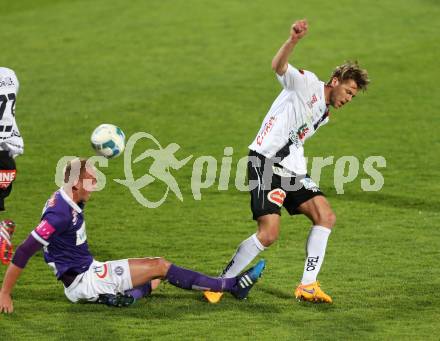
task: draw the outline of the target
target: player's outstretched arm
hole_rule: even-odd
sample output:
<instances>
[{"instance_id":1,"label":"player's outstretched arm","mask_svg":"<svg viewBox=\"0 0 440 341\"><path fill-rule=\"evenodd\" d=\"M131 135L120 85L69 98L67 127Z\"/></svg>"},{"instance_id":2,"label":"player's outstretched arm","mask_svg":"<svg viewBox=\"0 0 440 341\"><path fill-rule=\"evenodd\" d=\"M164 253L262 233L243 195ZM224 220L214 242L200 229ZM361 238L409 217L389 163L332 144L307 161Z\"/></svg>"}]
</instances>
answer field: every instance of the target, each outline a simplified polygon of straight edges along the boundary
<instances>
[{"instance_id":1,"label":"player's outstretched arm","mask_svg":"<svg viewBox=\"0 0 440 341\"><path fill-rule=\"evenodd\" d=\"M288 65L288 59L293 49L299 40L304 37L307 32L308 28L308 24L306 19L302 19L297 21L292 24L290 32L290 36L287 40L281 47L277 53L274 57L272 61L272 68L278 75L282 76L286 72Z\"/></svg>"},{"instance_id":2,"label":"player's outstretched arm","mask_svg":"<svg viewBox=\"0 0 440 341\"><path fill-rule=\"evenodd\" d=\"M2 287L0 291L0 313L13 313L13 302L11 296L12 291L23 269L15 265L16 264L11 263L8 268L5 274L3 283Z\"/></svg>"},{"instance_id":3,"label":"player's outstretched arm","mask_svg":"<svg viewBox=\"0 0 440 341\"><path fill-rule=\"evenodd\" d=\"M0 291L0 313L13 313L13 304L11 296L14 287L22 271L26 265L28 261L38 250L42 249L43 245L38 242L32 235L29 235L27 239L21 244L19 246L15 252L13 259L6 272L4 278L1 290Z\"/></svg>"}]
</instances>

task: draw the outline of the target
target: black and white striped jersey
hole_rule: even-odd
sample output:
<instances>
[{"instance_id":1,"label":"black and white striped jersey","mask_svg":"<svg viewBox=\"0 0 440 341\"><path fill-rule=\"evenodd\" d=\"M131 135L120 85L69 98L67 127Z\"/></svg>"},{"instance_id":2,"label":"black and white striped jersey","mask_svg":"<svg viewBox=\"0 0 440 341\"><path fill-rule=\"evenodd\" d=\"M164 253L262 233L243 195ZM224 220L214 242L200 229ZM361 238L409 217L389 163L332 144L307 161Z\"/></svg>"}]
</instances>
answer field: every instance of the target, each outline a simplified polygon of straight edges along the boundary
<instances>
[{"instance_id":1,"label":"black and white striped jersey","mask_svg":"<svg viewBox=\"0 0 440 341\"><path fill-rule=\"evenodd\" d=\"M324 95L324 82L320 81L314 73L303 70L298 70L289 64L285 74L277 77L283 89L270 108L257 135L248 148L268 158L276 158L279 164L289 171L299 175L308 173L303 147L304 142L314 134L320 126L326 124L330 118Z\"/></svg>"}]
</instances>

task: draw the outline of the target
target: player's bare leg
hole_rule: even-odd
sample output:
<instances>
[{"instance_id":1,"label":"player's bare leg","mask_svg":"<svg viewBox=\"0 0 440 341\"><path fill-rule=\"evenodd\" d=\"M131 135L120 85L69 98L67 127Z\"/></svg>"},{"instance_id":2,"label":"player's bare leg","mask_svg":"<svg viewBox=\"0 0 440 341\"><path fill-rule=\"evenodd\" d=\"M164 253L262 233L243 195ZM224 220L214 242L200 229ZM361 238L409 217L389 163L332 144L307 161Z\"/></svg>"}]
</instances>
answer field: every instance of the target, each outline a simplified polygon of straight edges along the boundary
<instances>
[{"instance_id":1,"label":"player's bare leg","mask_svg":"<svg viewBox=\"0 0 440 341\"><path fill-rule=\"evenodd\" d=\"M268 214L257 218L258 229L257 232L242 242L237 249L231 260L221 274L222 277L227 278L235 277L239 274L257 257L259 253L272 244L278 239L280 224L280 216L277 214ZM218 303L224 293L220 292L204 291L204 297L211 303Z\"/></svg>"},{"instance_id":2,"label":"player's bare leg","mask_svg":"<svg viewBox=\"0 0 440 341\"><path fill-rule=\"evenodd\" d=\"M159 257L155 257L151 258L139 258L129 259L130 272L133 288L144 284L152 280L165 278L166 275L171 265L172 264L163 258Z\"/></svg>"},{"instance_id":3,"label":"player's bare leg","mask_svg":"<svg viewBox=\"0 0 440 341\"><path fill-rule=\"evenodd\" d=\"M276 214L270 214L259 217L257 220L258 228L257 237L261 244L266 248L273 244L277 240L279 236L280 226L280 215Z\"/></svg>"},{"instance_id":4,"label":"player's bare leg","mask_svg":"<svg viewBox=\"0 0 440 341\"><path fill-rule=\"evenodd\" d=\"M317 301L331 303L332 301L331 297L322 291L317 280L317 276L323 263L327 243L331 230L335 226L336 218L332 210L328 201L324 196L316 196L298 206L298 211L306 215L313 223L307 242L307 252L303 275L301 283L295 290L295 296L299 299L310 301Z\"/></svg>"},{"instance_id":5,"label":"player's bare leg","mask_svg":"<svg viewBox=\"0 0 440 341\"><path fill-rule=\"evenodd\" d=\"M125 291L125 293L137 299L150 295L152 291L158 287L161 281L158 277L162 278L164 273L166 273L170 265L171 264L162 258L156 257L150 258L129 259L130 273L133 285L133 289Z\"/></svg>"}]
</instances>

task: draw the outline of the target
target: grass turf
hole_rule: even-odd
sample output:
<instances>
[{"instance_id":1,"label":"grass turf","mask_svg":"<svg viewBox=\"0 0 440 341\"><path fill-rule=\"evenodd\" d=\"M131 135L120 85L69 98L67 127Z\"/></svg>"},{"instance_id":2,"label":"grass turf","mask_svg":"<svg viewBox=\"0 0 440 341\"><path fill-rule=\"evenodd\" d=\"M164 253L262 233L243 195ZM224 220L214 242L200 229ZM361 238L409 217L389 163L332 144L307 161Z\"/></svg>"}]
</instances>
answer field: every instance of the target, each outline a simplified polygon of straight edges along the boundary
<instances>
[{"instance_id":1,"label":"grass turf","mask_svg":"<svg viewBox=\"0 0 440 341\"><path fill-rule=\"evenodd\" d=\"M338 216L337 228L331 236L320 280L336 302L332 306L296 303L291 294L302 273L305 241L310 223L304 218L283 216L280 240L263 254L268 263L266 274L246 302L238 302L227 296L218 306L205 304L198 293L182 291L167 285L151 297L128 309L112 309L102 306L69 304L40 254L31 261L14 291L15 314L0 317L0 339L248 339L437 339L440 331L438 246L440 242L438 200L439 141L436 129L440 122L438 101L439 9L437 2L425 0L305 2L267 1L240 2L172 1L24 1L2 4L1 36L3 44L1 64L15 69L21 83L17 104L17 119L25 141L25 155L18 158L18 176L4 216L14 219L18 226L14 240L17 245L37 223L44 202L55 188L54 179L55 164L62 155L90 155L89 135L96 125L107 121L121 126L128 136L138 131L151 132L164 146L174 141L182 146L177 157L212 155L220 161L225 146L234 147L234 163L245 153L279 87L270 68L270 60L287 36L290 24L295 18L308 17L311 31L294 52L291 62L326 79L332 68L346 59L358 59L370 72L372 87L341 111L333 111L331 123L305 144L307 156L356 155L361 161L371 155L383 155L387 161L384 188L378 192L363 192L359 184L364 172L338 196L333 186L333 167L324 168L321 184ZM218 191L215 186L202 192L202 201L193 200L190 185L192 161L174 174L185 198L181 203L172 194L158 210L140 207L128 190L110 179L123 177L123 158L109 162L106 190L95 194L86 211L89 245L98 260L145 256L164 256L177 264L215 275L221 270L239 242L256 229L250 218L248 194L233 189ZM152 197L160 196L163 187L154 183L146 193Z\"/></svg>"}]
</instances>

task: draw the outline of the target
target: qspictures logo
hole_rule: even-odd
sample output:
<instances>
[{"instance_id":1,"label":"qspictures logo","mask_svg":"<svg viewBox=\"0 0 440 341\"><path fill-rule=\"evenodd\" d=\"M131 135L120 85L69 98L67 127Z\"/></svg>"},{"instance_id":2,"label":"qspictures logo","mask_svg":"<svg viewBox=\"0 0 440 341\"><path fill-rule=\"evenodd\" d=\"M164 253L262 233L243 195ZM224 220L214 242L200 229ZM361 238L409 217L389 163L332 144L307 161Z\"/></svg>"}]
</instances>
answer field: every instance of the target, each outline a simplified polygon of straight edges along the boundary
<instances>
[{"instance_id":1,"label":"qspictures logo","mask_svg":"<svg viewBox=\"0 0 440 341\"><path fill-rule=\"evenodd\" d=\"M262 180L246 180L248 164L251 163L252 167L261 167L260 159L250 156L243 156L237 160L233 172L234 154L233 147L224 147L221 160L209 155L196 156L187 154L183 148L177 143L171 143L164 147L154 136L145 132L137 132L128 139L124 155L124 179L111 179L126 188L140 205L149 208L156 208L162 205L171 194L181 201L185 199L175 176L177 172L184 170L188 173L188 168L191 167L190 187L193 200L202 200L202 190L217 186L217 191L228 191L232 182L238 191L246 192L260 186L270 190L271 181L273 173L281 177L282 181L287 177L292 176L291 172L282 168L274 167L281 159L272 158L260 171ZM298 185L313 190L318 190L323 167L333 167L333 184L337 194L344 194L344 185L355 181L359 176L361 165L365 174L360 180L360 186L363 191L380 191L384 185L385 180L379 169L386 167L386 159L382 156L370 156L361 161L356 156L343 156L336 159L333 155L326 157L314 157L308 159L310 178L299 177ZM101 156L93 156L87 160L91 166L96 167L97 179L97 184L90 187L94 192L104 189L107 180L105 175L100 171L98 167L108 167L109 160ZM67 162L77 157L75 156L65 156L58 161L55 177L56 184L60 187L64 184L64 169ZM162 190L159 196L151 197L143 190L159 184ZM142 142L148 141L148 147L142 152L137 154L134 149ZM270 199L278 203L283 199L283 193L274 192ZM70 175L78 178L79 170L73 170ZM137 171L132 170L137 166Z\"/></svg>"}]
</instances>

